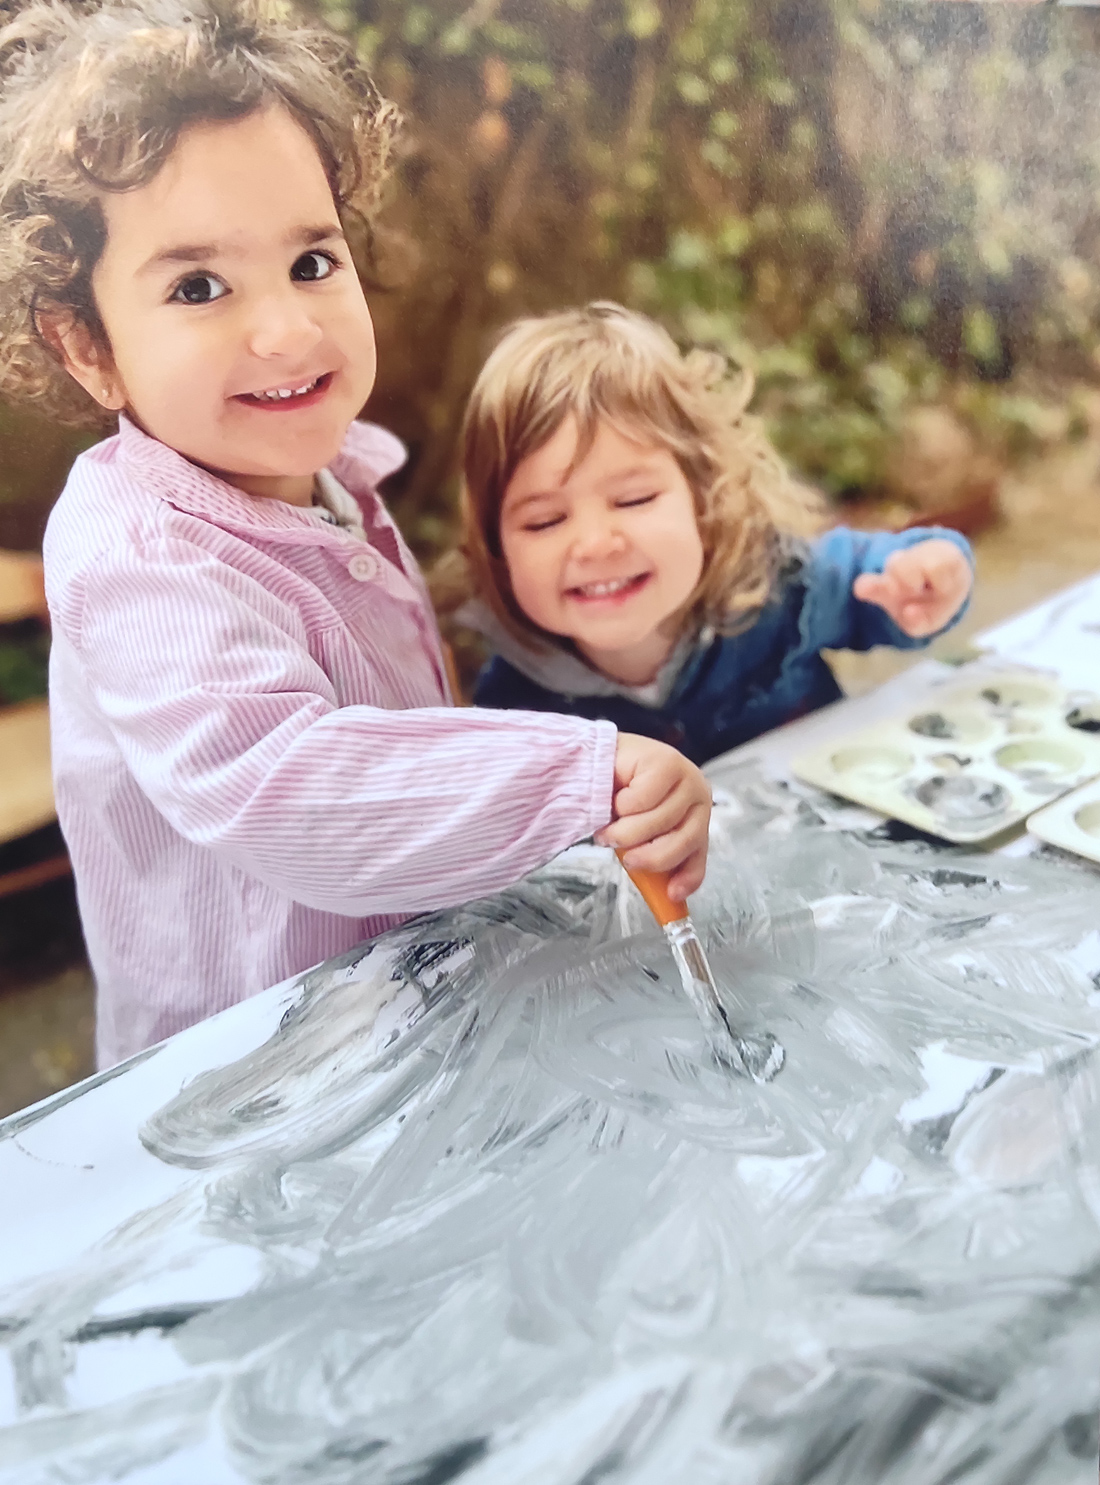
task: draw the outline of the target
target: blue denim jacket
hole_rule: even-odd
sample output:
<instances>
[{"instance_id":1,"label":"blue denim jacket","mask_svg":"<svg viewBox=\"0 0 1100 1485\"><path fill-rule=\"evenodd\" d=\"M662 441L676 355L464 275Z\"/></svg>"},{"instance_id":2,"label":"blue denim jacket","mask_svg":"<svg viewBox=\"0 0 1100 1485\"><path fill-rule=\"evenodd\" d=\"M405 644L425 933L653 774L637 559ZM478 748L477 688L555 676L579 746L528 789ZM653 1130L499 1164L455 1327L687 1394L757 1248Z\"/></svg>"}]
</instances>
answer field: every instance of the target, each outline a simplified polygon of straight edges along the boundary
<instances>
[{"instance_id":1,"label":"blue denim jacket","mask_svg":"<svg viewBox=\"0 0 1100 1485\"><path fill-rule=\"evenodd\" d=\"M937 636L915 639L904 634L880 607L854 599L851 586L859 574L881 572L889 555L935 536L951 540L973 562L969 544L960 534L937 527L896 533L864 533L836 527L791 562L776 591L749 628L732 636L704 634L687 654L664 701L651 706L619 689L585 665L593 684L586 684L578 661L572 666L580 678L565 691L544 684L547 665L533 652L507 660L497 655L482 669L474 694L475 706L548 711L614 722L620 729L666 741L700 764L773 728L835 700L842 694L820 651L824 648L864 651L878 645L918 649Z\"/></svg>"}]
</instances>

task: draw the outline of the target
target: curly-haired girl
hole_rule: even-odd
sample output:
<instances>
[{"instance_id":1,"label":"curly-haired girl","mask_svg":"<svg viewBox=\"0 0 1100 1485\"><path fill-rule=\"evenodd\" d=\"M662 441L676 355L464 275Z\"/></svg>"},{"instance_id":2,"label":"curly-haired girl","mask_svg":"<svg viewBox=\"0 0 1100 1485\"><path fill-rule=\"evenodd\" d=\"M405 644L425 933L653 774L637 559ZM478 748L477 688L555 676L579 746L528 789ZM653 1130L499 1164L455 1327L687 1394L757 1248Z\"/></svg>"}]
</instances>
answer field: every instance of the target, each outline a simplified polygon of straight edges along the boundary
<instances>
[{"instance_id":1,"label":"curly-haired girl","mask_svg":"<svg viewBox=\"0 0 1100 1485\"><path fill-rule=\"evenodd\" d=\"M416 566L374 490L404 455L390 434L353 421L370 393L376 369L372 323L351 255L384 176L396 118L339 39L291 24L248 0L148 0L79 5L33 0L0 30L0 395L117 432L80 457L50 519L44 551L52 621L51 704L57 809L70 849L98 995L99 1060L111 1061L366 938L406 915L493 891L597 829L637 866L673 870L673 895L684 896L702 880L709 799L703 778L672 749L587 721L451 709L434 619Z\"/></svg>"},{"instance_id":2,"label":"curly-haired girl","mask_svg":"<svg viewBox=\"0 0 1100 1485\"><path fill-rule=\"evenodd\" d=\"M836 528L812 543L807 539L820 521L815 497L792 482L746 408L752 382L731 378L722 358L698 351L683 355L661 327L610 302L513 324L492 352L472 393L464 428L464 558L478 600L460 609L459 620L484 632L497 652L479 677L474 698L478 706L535 709L614 721L622 727L672 743L699 763L841 695L820 649L921 646L961 616L973 574L967 542L946 529L867 534ZM462 576L443 568L440 581L454 591Z\"/></svg>"}]
</instances>

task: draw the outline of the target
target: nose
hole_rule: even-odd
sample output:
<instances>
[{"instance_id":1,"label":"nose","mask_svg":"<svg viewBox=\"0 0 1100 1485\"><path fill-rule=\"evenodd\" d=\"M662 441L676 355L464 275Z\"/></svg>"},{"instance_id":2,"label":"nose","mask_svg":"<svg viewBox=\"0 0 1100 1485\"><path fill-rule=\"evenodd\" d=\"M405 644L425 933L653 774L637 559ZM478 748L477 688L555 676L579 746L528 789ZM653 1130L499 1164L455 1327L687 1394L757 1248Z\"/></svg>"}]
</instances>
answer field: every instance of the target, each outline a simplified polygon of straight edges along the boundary
<instances>
[{"instance_id":1,"label":"nose","mask_svg":"<svg viewBox=\"0 0 1100 1485\"><path fill-rule=\"evenodd\" d=\"M255 305L248 336L251 353L261 359L295 359L309 353L323 338L323 330L313 317L310 306L303 295L289 283L285 290L270 293Z\"/></svg>"},{"instance_id":2,"label":"nose","mask_svg":"<svg viewBox=\"0 0 1100 1485\"><path fill-rule=\"evenodd\" d=\"M574 559L581 562L602 560L621 553L626 549L627 540L612 512L605 510L586 514L577 519L574 530L571 554Z\"/></svg>"}]
</instances>

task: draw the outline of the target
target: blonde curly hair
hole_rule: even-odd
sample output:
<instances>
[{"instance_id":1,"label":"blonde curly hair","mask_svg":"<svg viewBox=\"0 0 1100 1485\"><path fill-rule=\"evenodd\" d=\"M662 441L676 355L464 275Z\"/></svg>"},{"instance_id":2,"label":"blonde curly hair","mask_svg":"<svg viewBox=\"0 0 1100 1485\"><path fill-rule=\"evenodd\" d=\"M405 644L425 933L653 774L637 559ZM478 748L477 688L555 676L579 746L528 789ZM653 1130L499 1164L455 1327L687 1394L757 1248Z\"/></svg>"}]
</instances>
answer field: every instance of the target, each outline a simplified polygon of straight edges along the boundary
<instances>
[{"instance_id":1,"label":"blonde curly hair","mask_svg":"<svg viewBox=\"0 0 1100 1485\"><path fill-rule=\"evenodd\" d=\"M733 374L724 357L697 349L684 354L656 322L605 300L578 309L518 321L506 329L478 377L469 402L462 431L462 564L465 580L511 634L531 649L563 642L532 623L516 602L500 540L501 509L508 483L523 460L546 444L570 415L579 429L574 469L589 450L602 422L637 441L665 447L676 459L692 491L704 556L703 574L680 617L728 633L746 627L774 590L790 539L811 536L822 524L817 494L793 482L758 424L746 411L754 386L748 373ZM440 571L436 592L456 591L463 580L454 563Z\"/></svg>"},{"instance_id":2,"label":"blonde curly hair","mask_svg":"<svg viewBox=\"0 0 1100 1485\"><path fill-rule=\"evenodd\" d=\"M30 0L0 30L0 398L36 404L59 421L79 426L101 426L107 416L64 371L59 355L42 332L50 317L82 323L106 355L111 352L92 292L92 274L107 241L101 197L143 186L159 172L187 126L242 118L273 101L285 107L305 128L315 143L345 227L369 238L369 219L386 173L400 118L347 47L335 34L287 22L264 0L109 0L102 3Z\"/></svg>"}]
</instances>

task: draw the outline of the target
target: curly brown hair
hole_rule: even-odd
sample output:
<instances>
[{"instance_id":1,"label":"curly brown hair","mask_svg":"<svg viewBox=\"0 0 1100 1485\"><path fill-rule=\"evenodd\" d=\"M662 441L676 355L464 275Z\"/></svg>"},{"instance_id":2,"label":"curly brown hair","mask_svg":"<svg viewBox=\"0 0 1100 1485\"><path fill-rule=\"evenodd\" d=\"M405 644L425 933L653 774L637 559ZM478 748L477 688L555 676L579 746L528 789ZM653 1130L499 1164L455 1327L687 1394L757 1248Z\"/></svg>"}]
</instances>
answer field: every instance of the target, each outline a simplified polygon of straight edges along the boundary
<instances>
[{"instance_id":1,"label":"curly brown hair","mask_svg":"<svg viewBox=\"0 0 1100 1485\"><path fill-rule=\"evenodd\" d=\"M316 146L348 236L369 240L369 224L387 169L400 118L343 41L334 34L281 20L263 0L76 0L29 0L0 30L0 397L35 404L58 420L79 426L102 426L105 414L64 371L60 358L41 331L46 316L81 322L108 355L110 349L92 294L92 274L107 241L101 197L146 185L166 162L183 130L196 123L238 120L273 102L285 107L306 129Z\"/></svg>"},{"instance_id":2,"label":"curly brown hair","mask_svg":"<svg viewBox=\"0 0 1100 1485\"><path fill-rule=\"evenodd\" d=\"M516 602L500 542L500 514L506 489L521 461L545 445L570 415L579 426L574 468L592 445L601 423L609 423L628 437L667 448L677 460L692 491L704 554L703 573L683 612L684 620L730 633L748 624L774 589L789 539L809 536L821 526L821 506L817 494L793 481L755 418L745 412L754 388L748 373L733 374L724 357L697 349L683 354L661 326L612 302L597 302L581 308L519 321L506 329L475 383L463 425L463 573L442 564L434 586L444 599L466 582L513 635L532 649L562 642L531 623Z\"/></svg>"}]
</instances>

